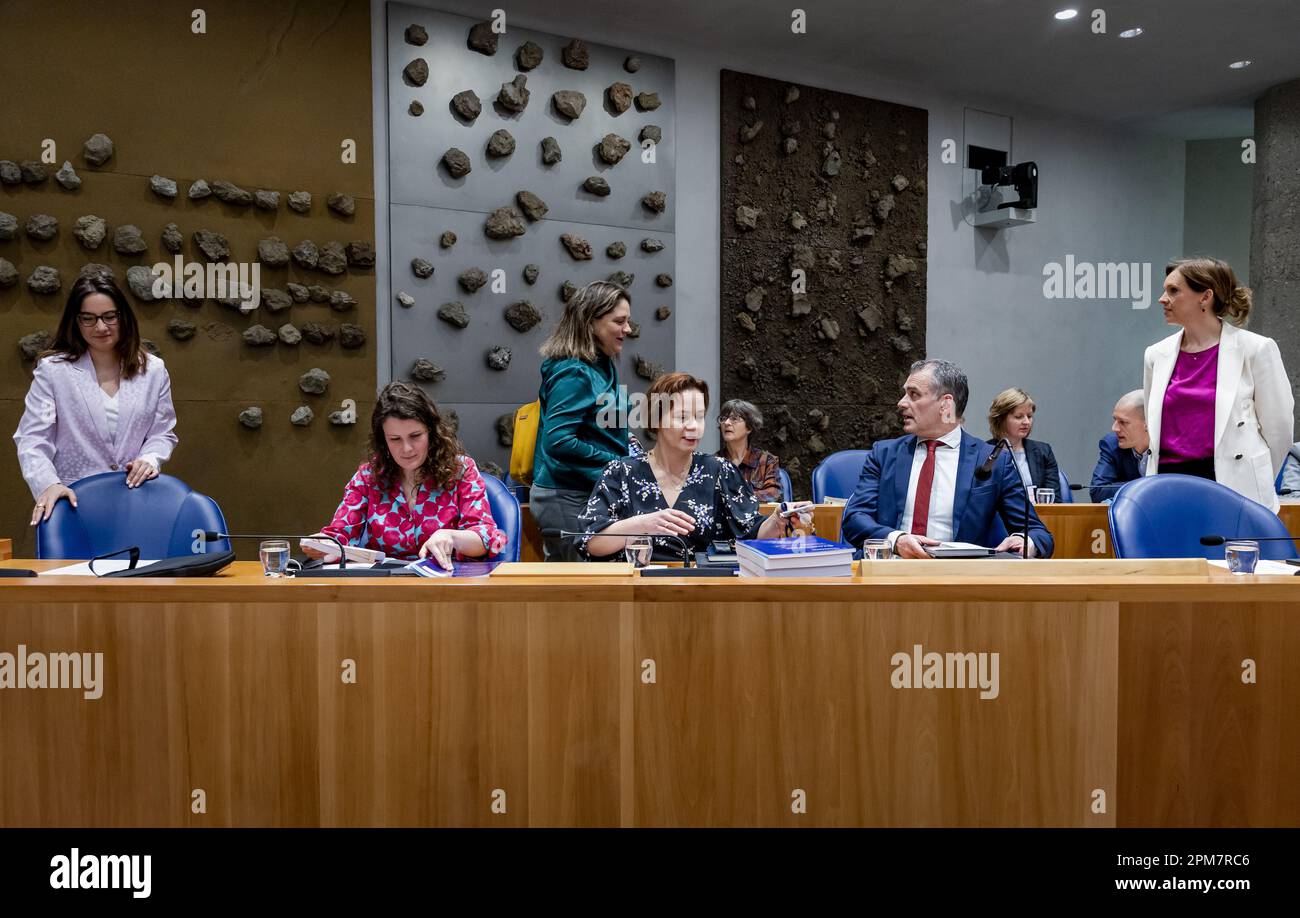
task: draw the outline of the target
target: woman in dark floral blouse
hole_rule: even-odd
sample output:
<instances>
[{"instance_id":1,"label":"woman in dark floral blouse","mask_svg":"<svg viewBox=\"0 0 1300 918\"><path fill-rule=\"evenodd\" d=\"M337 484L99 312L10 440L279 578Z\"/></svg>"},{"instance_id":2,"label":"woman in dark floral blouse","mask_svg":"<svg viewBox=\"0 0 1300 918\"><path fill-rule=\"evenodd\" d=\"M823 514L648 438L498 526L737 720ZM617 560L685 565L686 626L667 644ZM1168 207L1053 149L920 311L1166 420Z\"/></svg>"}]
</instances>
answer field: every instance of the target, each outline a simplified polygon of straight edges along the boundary
<instances>
[{"instance_id":1,"label":"woman in dark floral blouse","mask_svg":"<svg viewBox=\"0 0 1300 918\"><path fill-rule=\"evenodd\" d=\"M603 558L623 552L627 535L646 534L678 536L693 550L704 550L714 540L773 538L782 536L785 523L776 512L765 518L759 513L757 498L734 465L724 459L695 451L705 426L708 403L708 384L685 373L671 373L654 380L648 391L650 428L658 434L654 448L642 457L617 459L606 466L579 520L586 527L578 549L586 557ZM654 560L680 560L683 554L678 538L654 538ZM809 514L800 514L804 526L809 522ZM805 503L790 508L811 506Z\"/></svg>"}]
</instances>

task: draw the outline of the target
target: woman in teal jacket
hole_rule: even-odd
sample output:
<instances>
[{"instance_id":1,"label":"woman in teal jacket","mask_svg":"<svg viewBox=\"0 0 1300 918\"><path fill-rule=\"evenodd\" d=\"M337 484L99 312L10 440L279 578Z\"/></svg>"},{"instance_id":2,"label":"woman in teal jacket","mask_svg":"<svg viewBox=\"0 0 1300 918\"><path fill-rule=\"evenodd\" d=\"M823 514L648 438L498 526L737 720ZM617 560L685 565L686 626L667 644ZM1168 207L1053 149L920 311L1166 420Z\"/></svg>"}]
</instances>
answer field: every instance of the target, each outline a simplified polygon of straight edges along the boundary
<instances>
[{"instance_id":1,"label":"woman in teal jacket","mask_svg":"<svg viewBox=\"0 0 1300 918\"><path fill-rule=\"evenodd\" d=\"M606 464L629 453L625 394L620 389L616 362L630 329L630 294L617 284L597 280L579 289L568 302L559 325L541 346L540 419L530 494L531 512L543 536L545 560L582 561L571 538L559 536L560 531L582 532L578 518Z\"/></svg>"}]
</instances>

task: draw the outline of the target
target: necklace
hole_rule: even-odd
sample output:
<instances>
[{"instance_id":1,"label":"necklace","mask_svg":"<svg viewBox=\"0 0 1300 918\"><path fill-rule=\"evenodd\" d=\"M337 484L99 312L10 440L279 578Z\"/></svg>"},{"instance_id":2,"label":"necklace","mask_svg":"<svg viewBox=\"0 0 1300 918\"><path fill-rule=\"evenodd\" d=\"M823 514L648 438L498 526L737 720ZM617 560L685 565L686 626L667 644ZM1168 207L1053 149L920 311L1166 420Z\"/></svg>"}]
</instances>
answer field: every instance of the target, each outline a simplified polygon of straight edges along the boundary
<instances>
[{"instance_id":1,"label":"necklace","mask_svg":"<svg viewBox=\"0 0 1300 918\"><path fill-rule=\"evenodd\" d=\"M652 449L650 455L653 461L652 472L656 465L672 488L680 488L689 475L690 467L689 461L685 471L680 474L674 474L667 466L656 450Z\"/></svg>"}]
</instances>

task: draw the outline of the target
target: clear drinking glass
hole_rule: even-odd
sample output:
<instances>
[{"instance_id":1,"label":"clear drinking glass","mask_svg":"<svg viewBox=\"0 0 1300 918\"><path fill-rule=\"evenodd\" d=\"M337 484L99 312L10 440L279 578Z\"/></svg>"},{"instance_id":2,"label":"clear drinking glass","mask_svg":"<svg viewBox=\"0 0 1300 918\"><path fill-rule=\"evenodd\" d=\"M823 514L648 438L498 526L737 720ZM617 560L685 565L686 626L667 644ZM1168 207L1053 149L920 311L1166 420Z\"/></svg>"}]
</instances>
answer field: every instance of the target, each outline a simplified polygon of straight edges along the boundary
<instances>
[{"instance_id":1,"label":"clear drinking glass","mask_svg":"<svg viewBox=\"0 0 1300 918\"><path fill-rule=\"evenodd\" d=\"M290 546L288 540L268 540L260 543L259 554L264 571L264 576L272 578L280 578L285 576L290 566Z\"/></svg>"},{"instance_id":2,"label":"clear drinking glass","mask_svg":"<svg viewBox=\"0 0 1300 918\"><path fill-rule=\"evenodd\" d=\"M1230 541L1225 544L1225 556L1230 572L1234 574L1254 574L1260 554L1258 542L1254 541Z\"/></svg>"},{"instance_id":3,"label":"clear drinking glass","mask_svg":"<svg viewBox=\"0 0 1300 918\"><path fill-rule=\"evenodd\" d=\"M653 552L652 538L648 536L627 536L625 542L625 559L638 569L643 568L650 564Z\"/></svg>"},{"instance_id":4,"label":"clear drinking glass","mask_svg":"<svg viewBox=\"0 0 1300 918\"><path fill-rule=\"evenodd\" d=\"M892 558L892 551L888 539L869 539L864 541L863 546L863 557L867 560L886 560Z\"/></svg>"},{"instance_id":5,"label":"clear drinking glass","mask_svg":"<svg viewBox=\"0 0 1300 918\"><path fill-rule=\"evenodd\" d=\"M1036 489L1036 494L1034 497L1035 502L1041 504L1053 504L1056 500L1056 490L1052 488L1043 488L1041 487Z\"/></svg>"}]
</instances>

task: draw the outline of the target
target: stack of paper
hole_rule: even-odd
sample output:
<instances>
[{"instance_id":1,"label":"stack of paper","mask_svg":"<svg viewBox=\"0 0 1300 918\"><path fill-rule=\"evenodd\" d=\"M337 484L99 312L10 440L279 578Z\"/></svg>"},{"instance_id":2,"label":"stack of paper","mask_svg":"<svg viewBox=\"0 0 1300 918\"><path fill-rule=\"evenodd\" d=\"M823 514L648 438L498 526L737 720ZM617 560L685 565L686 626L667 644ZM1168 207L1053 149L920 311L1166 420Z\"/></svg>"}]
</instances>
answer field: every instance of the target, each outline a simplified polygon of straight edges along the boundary
<instances>
[{"instance_id":1,"label":"stack of paper","mask_svg":"<svg viewBox=\"0 0 1300 918\"><path fill-rule=\"evenodd\" d=\"M772 577L851 577L854 550L851 546L814 536L799 536L779 539L737 541L736 546L741 576Z\"/></svg>"}]
</instances>

